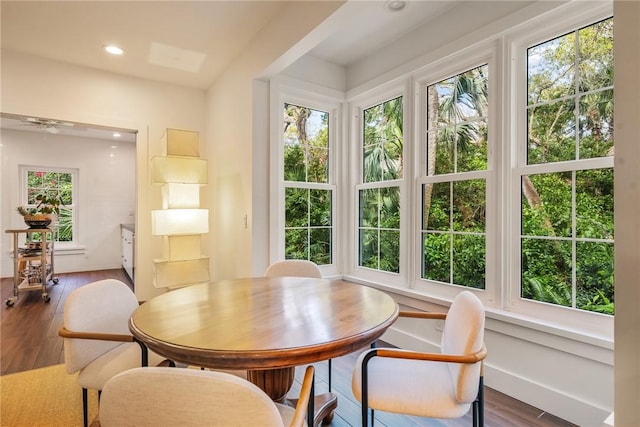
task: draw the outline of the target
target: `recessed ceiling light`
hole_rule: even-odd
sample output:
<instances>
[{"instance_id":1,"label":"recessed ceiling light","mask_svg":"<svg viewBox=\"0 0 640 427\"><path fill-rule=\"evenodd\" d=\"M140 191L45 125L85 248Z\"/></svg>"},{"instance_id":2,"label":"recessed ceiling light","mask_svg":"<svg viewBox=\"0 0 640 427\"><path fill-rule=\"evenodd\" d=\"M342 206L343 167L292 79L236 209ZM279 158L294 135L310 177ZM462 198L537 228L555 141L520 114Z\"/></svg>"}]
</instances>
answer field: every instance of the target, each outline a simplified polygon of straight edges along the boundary
<instances>
[{"instance_id":1,"label":"recessed ceiling light","mask_svg":"<svg viewBox=\"0 0 640 427\"><path fill-rule=\"evenodd\" d=\"M388 11L395 12L399 11L405 8L406 4L406 2L402 0L389 0L385 2L385 7Z\"/></svg>"},{"instance_id":2,"label":"recessed ceiling light","mask_svg":"<svg viewBox=\"0 0 640 427\"><path fill-rule=\"evenodd\" d=\"M119 133L113 133L113 137L116 138L122 137L121 136L121 134Z\"/></svg>"},{"instance_id":3,"label":"recessed ceiling light","mask_svg":"<svg viewBox=\"0 0 640 427\"><path fill-rule=\"evenodd\" d=\"M125 51L121 48L117 46L113 45L106 45L102 48L107 52L114 55L122 55L124 52Z\"/></svg>"}]
</instances>

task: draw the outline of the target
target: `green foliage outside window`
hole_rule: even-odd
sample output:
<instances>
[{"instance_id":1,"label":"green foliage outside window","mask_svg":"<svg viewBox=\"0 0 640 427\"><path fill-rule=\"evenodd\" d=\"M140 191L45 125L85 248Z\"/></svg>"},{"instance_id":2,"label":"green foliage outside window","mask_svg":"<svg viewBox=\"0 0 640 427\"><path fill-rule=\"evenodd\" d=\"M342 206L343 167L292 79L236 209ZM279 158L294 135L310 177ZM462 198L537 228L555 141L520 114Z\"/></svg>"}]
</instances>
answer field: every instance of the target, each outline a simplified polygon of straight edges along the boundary
<instances>
[{"instance_id":1,"label":"green foliage outside window","mask_svg":"<svg viewBox=\"0 0 640 427\"><path fill-rule=\"evenodd\" d=\"M422 188L422 238L423 248L422 277L429 280L481 289L485 289L486 241L486 179L461 179L453 181L438 178L438 182L425 183ZM487 140L488 134L487 118L488 112L488 65L478 67L428 86L427 91L427 153L426 166L427 176L432 177L448 174L462 174L467 173L487 170L488 148Z\"/></svg>"},{"instance_id":2,"label":"green foliage outside window","mask_svg":"<svg viewBox=\"0 0 640 427\"><path fill-rule=\"evenodd\" d=\"M399 97L364 110L363 131L363 162L363 182L376 182L387 181L402 178L403 170L403 98Z\"/></svg>"},{"instance_id":3,"label":"green foliage outside window","mask_svg":"<svg viewBox=\"0 0 640 427\"><path fill-rule=\"evenodd\" d=\"M308 259L320 265L332 264L332 191L328 189L318 189L303 185L307 183L327 184L329 180L329 114L308 108L285 103L284 108L284 168L283 172L285 183L285 259Z\"/></svg>"},{"instance_id":4,"label":"green foliage outside window","mask_svg":"<svg viewBox=\"0 0 640 427\"><path fill-rule=\"evenodd\" d=\"M614 196L613 168L585 169L568 162L566 171L522 175L522 213L522 297L569 307L608 314L614 314L613 260ZM608 19L530 48L528 52L527 164L536 165L611 157L614 152L613 119L613 19Z\"/></svg>"},{"instance_id":5,"label":"green foliage outside window","mask_svg":"<svg viewBox=\"0 0 640 427\"><path fill-rule=\"evenodd\" d=\"M608 19L527 49L525 172L521 174L521 232L520 245L522 298L578 309L608 314L614 314L614 205L613 162L603 161L614 156L613 113L613 19ZM422 277L429 280L481 289L486 287L486 180L482 173L488 170L488 65L482 65L426 87L426 182L422 186ZM367 186L358 192L358 211L359 266L398 274L400 262L400 187L388 181L403 179L403 98L399 97L363 110L362 183ZM305 188L303 183L328 183L328 114L288 104L284 108L285 151L284 170L285 182L300 184L286 186L286 225L285 236L287 257L331 261L331 190Z\"/></svg>"},{"instance_id":6,"label":"green foliage outside window","mask_svg":"<svg viewBox=\"0 0 640 427\"><path fill-rule=\"evenodd\" d=\"M399 199L400 191L398 186L360 190L359 205L360 209L359 234L359 265L365 267L383 271L399 273L399 242L400 212Z\"/></svg>"},{"instance_id":7,"label":"green foliage outside window","mask_svg":"<svg viewBox=\"0 0 640 427\"><path fill-rule=\"evenodd\" d=\"M285 103L284 112L284 181L327 183L329 165L328 156L329 152L328 139L329 126L328 121L330 114Z\"/></svg>"},{"instance_id":8,"label":"green foliage outside window","mask_svg":"<svg viewBox=\"0 0 640 427\"><path fill-rule=\"evenodd\" d=\"M609 168L571 172L540 174L523 177L524 188L531 186L536 189L534 195L527 197L523 191L522 204L522 297L570 307L610 314L614 313L613 261L613 170Z\"/></svg>"},{"instance_id":9,"label":"green foliage outside window","mask_svg":"<svg viewBox=\"0 0 640 427\"><path fill-rule=\"evenodd\" d=\"M400 257L400 188L396 186L379 186L359 191L359 266L388 272L399 273ZM363 110L363 170L362 182L367 183L381 183L403 178L403 98L399 97Z\"/></svg>"},{"instance_id":10,"label":"green foliage outside window","mask_svg":"<svg viewBox=\"0 0 640 427\"><path fill-rule=\"evenodd\" d=\"M73 241L73 208L71 207L73 203L73 187L72 174L67 172L61 172L41 170L27 170L27 207L33 207L37 206L39 202L38 197L45 195L49 198L54 198L62 202L57 213L57 223L52 224L54 231L54 240L57 242L69 242Z\"/></svg>"},{"instance_id":11,"label":"green foliage outside window","mask_svg":"<svg viewBox=\"0 0 640 427\"><path fill-rule=\"evenodd\" d=\"M443 182L432 184L431 192L427 191L427 185L423 186L423 197L430 193L430 199L428 216L423 217L423 263L422 278L481 289L485 288L485 181L479 179L453 182Z\"/></svg>"}]
</instances>

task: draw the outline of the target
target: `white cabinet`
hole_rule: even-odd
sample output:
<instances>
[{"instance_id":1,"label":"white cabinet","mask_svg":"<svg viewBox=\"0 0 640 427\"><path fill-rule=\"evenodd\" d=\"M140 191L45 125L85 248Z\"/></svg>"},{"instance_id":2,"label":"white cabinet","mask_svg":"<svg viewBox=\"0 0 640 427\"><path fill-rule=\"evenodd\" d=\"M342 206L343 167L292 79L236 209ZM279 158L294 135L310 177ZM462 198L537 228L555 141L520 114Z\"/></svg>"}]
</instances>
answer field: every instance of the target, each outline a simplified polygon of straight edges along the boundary
<instances>
[{"instance_id":1,"label":"white cabinet","mask_svg":"<svg viewBox=\"0 0 640 427\"><path fill-rule=\"evenodd\" d=\"M135 234L133 230L133 226L126 225L122 224L121 227L122 253L122 266L133 283L134 280L134 254Z\"/></svg>"}]
</instances>

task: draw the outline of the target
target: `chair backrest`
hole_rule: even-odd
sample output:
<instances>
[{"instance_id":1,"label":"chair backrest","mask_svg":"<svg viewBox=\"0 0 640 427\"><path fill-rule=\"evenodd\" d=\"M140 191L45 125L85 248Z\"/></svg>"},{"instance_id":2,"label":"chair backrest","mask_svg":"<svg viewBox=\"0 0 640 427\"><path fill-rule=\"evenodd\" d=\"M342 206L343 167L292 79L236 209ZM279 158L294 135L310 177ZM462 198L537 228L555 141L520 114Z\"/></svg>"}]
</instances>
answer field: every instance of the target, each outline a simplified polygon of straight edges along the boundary
<instances>
[{"instance_id":1,"label":"chair backrest","mask_svg":"<svg viewBox=\"0 0 640 427\"><path fill-rule=\"evenodd\" d=\"M88 284L74 290L67 299L64 306L63 324L68 330L76 332L100 332L120 334L130 334L128 323L130 315L139 305L136 297L132 290L123 282L113 279L107 279ZM68 373L75 373L103 354L122 344L118 342L64 338L64 353L65 365Z\"/></svg>"},{"instance_id":2,"label":"chair backrest","mask_svg":"<svg viewBox=\"0 0 640 427\"><path fill-rule=\"evenodd\" d=\"M272 263L265 272L264 276L269 277L281 277L285 276L296 277L301 277L322 278L322 274L317 264L307 260L292 260L283 260Z\"/></svg>"},{"instance_id":3,"label":"chair backrest","mask_svg":"<svg viewBox=\"0 0 640 427\"><path fill-rule=\"evenodd\" d=\"M275 404L263 391L253 384L236 376L221 372L182 368L147 367L128 370L115 376L106 383L101 395L99 413L100 427L111 427L134 426L138 427L209 426L239 427L254 426L283 426L283 421Z\"/></svg>"},{"instance_id":4,"label":"chair backrest","mask_svg":"<svg viewBox=\"0 0 640 427\"><path fill-rule=\"evenodd\" d=\"M441 349L442 353L460 355L470 354L481 350L484 340L485 311L482 303L471 291L462 291L456 297L451 305L446 318L442 336ZM456 398L461 403L470 403L474 401L477 395L478 391L481 362L473 364L448 363L448 367L456 389Z\"/></svg>"}]
</instances>

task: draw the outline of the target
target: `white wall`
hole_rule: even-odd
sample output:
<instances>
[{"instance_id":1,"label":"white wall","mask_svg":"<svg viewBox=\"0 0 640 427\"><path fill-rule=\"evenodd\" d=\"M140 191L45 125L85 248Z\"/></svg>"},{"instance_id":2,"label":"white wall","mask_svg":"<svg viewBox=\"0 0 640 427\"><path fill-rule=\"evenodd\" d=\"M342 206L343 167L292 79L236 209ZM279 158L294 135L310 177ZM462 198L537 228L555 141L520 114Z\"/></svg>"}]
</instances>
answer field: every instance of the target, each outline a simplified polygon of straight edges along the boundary
<instances>
[{"instance_id":1,"label":"white wall","mask_svg":"<svg viewBox=\"0 0 640 427\"><path fill-rule=\"evenodd\" d=\"M640 32L640 2L616 1L614 5L615 33L615 140L616 144L615 163L615 282L616 304L615 331L615 425L621 427L640 425L640 309L640 287L638 283L640 275L640 184L640 133L638 128L640 123Z\"/></svg>"},{"instance_id":2,"label":"white wall","mask_svg":"<svg viewBox=\"0 0 640 427\"><path fill-rule=\"evenodd\" d=\"M2 205L8 212L2 217L1 230L26 228L23 219L14 209L21 204L19 166L24 165L78 169L77 196L76 203L79 215L75 237L82 250L69 253L58 249L55 254L55 272L59 273L118 268L121 264L120 223L134 223L135 203L135 176L136 146L131 143L117 144L113 141L5 129L1 131L2 146ZM12 248L12 235L2 233L2 277L13 276L13 263L7 252Z\"/></svg>"},{"instance_id":3,"label":"white wall","mask_svg":"<svg viewBox=\"0 0 640 427\"><path fill-rule=\"evenodd\" d=\"M316 41L313 29L335 10L342 2L291 2L282 11L229 68L210 88L207 95L207 128L206 137L209 143L210 186L203 190L209 194L215 208L211 213L213 226L209 237L212 251L212 278L231 278L262 274L268 262L268 253L263 251L267 244L269 235L266 226L269 212L268 183L264 178L269 168L268 157L263 155L269 144L269 133L264 121L268 116L268 90L255 79L267 78L269 73L279 72L306 51L300 46ZM259 158L254 153L261 153Z\"/></svg>"},{"instance_id":4,"label":"white wall","mask_svg":"<svg viewBox=\"0 0 640 427\"><path fill-rule=\"evenodd\" d=\"M309 55L305 55L281 73L281 75L291 77L298 80L303 80L309 82L313 82L313 84L333 89L337 91L346 92L347 88L346 83L346 69L342 67Z\"/></svg>"},{"instance_id":5,"label":"white wall","mask_svg":"<svg viewBox=\"0 0 640 427\"><path fill-rule=\"evenodd\" d=\"M203 132L205 112L205 91L161 83L94 70L9 51L2 49L0 69L2 77L1 107L3 112L35 116L138 130L136 149L136 200L136 293L139 299L144 300L165 291L154 288L152 283L153 259L162 256L161 237L151 236L150 221L150 210L161 207L160 189L150 185L149 162L151 156L161 153L161 138L166 128L171 127ZM12 209L11 201L6 202L3 194L0 210L2 219L9 217Z\"/></svg>"}]
</instances>

